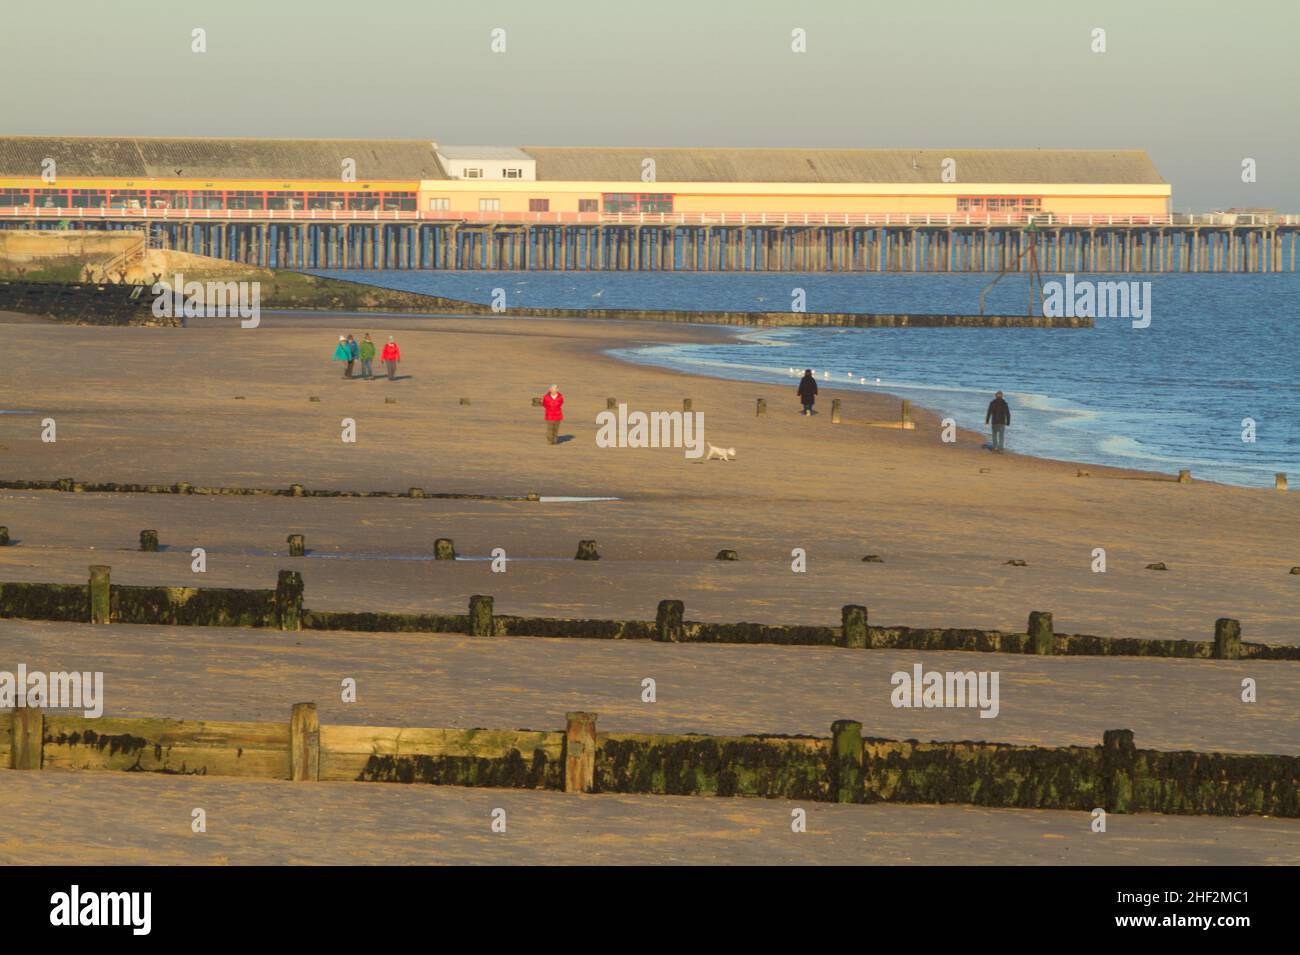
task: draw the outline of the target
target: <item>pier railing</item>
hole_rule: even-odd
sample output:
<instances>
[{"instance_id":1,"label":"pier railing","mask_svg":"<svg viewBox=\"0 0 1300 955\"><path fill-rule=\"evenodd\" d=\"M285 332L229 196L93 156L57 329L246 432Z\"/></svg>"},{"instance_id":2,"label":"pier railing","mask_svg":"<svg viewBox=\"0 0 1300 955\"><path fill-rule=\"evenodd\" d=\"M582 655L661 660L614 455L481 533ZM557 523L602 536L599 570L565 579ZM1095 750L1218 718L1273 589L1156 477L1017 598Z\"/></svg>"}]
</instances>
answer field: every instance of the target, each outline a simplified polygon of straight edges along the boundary
<instances>
[{"instance_id":1,"label":"pier railing","mask_svg":"<svg viewBox=\"0 0 1300 955\"><path fill-rule=\"evenodd\" d=\"M263 221L420 222L483 224L698 226L816 226L832 227L927 226L941 227L1026 225L1084 227L1141 226L1300 226L1300 214L1195 213L1191 214L1123 215L1104 213L913 213L717 212L616 213L592 212L461 212L442 210L221 209L0 207L0 218L16 219L182 220Z\"/></svg>"}]
</instances>

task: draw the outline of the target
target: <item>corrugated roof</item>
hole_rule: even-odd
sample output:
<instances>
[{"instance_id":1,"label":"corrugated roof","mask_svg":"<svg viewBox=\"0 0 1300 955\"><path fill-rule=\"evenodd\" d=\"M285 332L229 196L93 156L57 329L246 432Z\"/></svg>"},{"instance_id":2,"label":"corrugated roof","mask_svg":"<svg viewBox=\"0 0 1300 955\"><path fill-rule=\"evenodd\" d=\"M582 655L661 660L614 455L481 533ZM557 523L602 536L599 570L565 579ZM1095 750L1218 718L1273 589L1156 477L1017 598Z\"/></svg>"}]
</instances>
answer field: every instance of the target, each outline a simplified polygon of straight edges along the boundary
<instances>
[{"instance_id":1,"label":"corrugated roof","mask_svg":"<svg viewBox=\"0 0 1300 955\"><path fill-rule=\"evenodd\" d=\"M437 152L442 156L448 159L459 160L473 160L477 159L490 160L532 160L531 156L518 147L500 146L444 145L438 147Z\"/></svg>"},{"instance_id":2,"label":"corrugated roof","mask_svg":"<svg viewBox=\"0 0 1300 955\"><path fill-rule=\"evenodd\" d=\"M642 159L654 158L658 182L934 183L941 182L941 164L946 157L956 160L957 182L994 182L1078 184L1161 184L1165 182L1144 150L799 149L540 147L525 146L525 151L537 160L537 180L578 181L640 181Z\"/></svg>"},{"instance_id":3,"label":"corrugated roof","mask_svg":"<svg viewBox=\"0 0 1300 955\"><path fill-rule=\"evenodd\" d=\"M39 176L46 157L56 160L58 176L124 178L339 179L344 159L355 159L357 180L413 180L446 178L434 155L434 143L422 140L357 140L71 137L24 136L0 138L0 175L12 177Z\"/></svg>"}]
</instances>

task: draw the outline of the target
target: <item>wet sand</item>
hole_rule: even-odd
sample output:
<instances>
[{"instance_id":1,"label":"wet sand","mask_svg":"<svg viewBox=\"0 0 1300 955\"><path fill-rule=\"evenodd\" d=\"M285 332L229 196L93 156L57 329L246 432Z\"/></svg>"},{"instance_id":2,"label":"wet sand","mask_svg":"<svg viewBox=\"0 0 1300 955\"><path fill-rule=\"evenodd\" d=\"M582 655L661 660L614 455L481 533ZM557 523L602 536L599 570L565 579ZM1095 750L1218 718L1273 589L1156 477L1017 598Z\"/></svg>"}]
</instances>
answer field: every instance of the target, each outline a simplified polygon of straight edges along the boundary
<instances>
[{"instance_id":1,"label":"wet sand","mask_svg":"<svg viewBox=\"0 0 1300 955\"><path fill-rule=\"evenodd\" d=\"M1046 865L1255 865L1300 863L1300 828L1287 819L1109 815L1106 834L1090 832L1091 815L1080 812L994 810L951 806L855 806L754 799L599 795L354 783L299 783L208 778L0 770L0 865L47 863L58 846L69 864L247 865L258 864L660 865L664 864L929 865L1041 864ZM807 832L791 832L792 810L806 811ZM193 809L204 809L207 832L191 832ZM506 811L506 832L491 831L492 811Z\"/></svg>"}]
</instances>

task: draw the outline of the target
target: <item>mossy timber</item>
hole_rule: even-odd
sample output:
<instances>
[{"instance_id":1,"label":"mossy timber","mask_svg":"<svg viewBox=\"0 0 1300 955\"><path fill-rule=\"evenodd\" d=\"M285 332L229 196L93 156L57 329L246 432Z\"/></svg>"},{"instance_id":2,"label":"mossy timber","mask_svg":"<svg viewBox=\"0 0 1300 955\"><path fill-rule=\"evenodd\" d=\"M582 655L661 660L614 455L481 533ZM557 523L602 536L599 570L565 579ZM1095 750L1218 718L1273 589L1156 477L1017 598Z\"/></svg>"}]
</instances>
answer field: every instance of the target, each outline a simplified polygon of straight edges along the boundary
<instances>
[{"instance_id":1,"label":"mossy timber","mask_svg":"<svg viewBox=\"0 0 1300 955\"><path fill-rule=\"evenodd\" d=\"M304 608L301 574L281 570L276 589L149 587L112 585L108 619L101 622L203 626L232 626L311 630L611 639L647 639L661 642L801 646L831 646L852 649L894 649L1076 656L1133 656L1191 659L1300 660L1300 646L1241 643L1239 622L1223 618L1215 623L1216 640L1199 641L1052 633L1048 613L1035 611L1025 633L960 628L938 629L868 626L867 608L852 604L841 609L842 627L686 621L682 601L661 600L655 620L635 620L529 617L495 614L492 595L474 595L469 611L463 614L317 611ZM86 622L91 618L89 586L39 583L0 583L0 618Z\"/></svg>"},{"instance_id":2,"label":"mossy timber","mask_svg":"<svg viewBox=\"0 0 1300 955\"><path fill-rule=\"evenodd\" d=\"M445 492L427 492L416 487L403 491L350 491L311 489L296 484L286 488L266 488L192 485L184 482L172 484L143 484L104 482L79 482L69 477L55 480L0 480L0 490L56 491L74 493L180 494L185 495L312 497L317 498L383 498L537 502L540 498L534 493L515 495L499 495Z\"/></svg>"},{"instance_id":3,"label":"mossy timber","mask_svg":"<svg viewBox=\"0 0 1300 955\"><path fill-rule=\"evenodd\" d=\"M299 703L282 724L49 715L38 709L14 709L0 738L0 764L17 770L70 769L332 781L378 782L640 794L760 797L848 803L964 804L988 807L1228 816L1262 815L1300 819L1300 756L1140 750L1130 730L1108 730L1097 746L1044 747L977 741L918 741L863 737L858 721L836 720L830 738L808 736L599 733L595 713L571 712L563 731L380 727L319 724L314 721L315 703Z\"/></svg>"},{"instance_id":4,"label":"mossy timber","mask_svg":"<svg viewBox=\"0 0 1300 955\"><path fill-rule=\"evenodd\" d=\"M512 308L500 313L483 304L298 273L251 269L207 273L186 271L191 281L257 281L262 283L261 307L268 311L365 311L436 315L548 318L612 321L641 321L757 327L938 328L1012 328L1073 329L1094 327L1092 318L1055 316L898 313L891 314L621 309ZM150 287L99 283L53 283L0 281L0 309L40 315L81 324L108 325L181 325L180 317L155 317Z\"/></svg>"}]
</instances>

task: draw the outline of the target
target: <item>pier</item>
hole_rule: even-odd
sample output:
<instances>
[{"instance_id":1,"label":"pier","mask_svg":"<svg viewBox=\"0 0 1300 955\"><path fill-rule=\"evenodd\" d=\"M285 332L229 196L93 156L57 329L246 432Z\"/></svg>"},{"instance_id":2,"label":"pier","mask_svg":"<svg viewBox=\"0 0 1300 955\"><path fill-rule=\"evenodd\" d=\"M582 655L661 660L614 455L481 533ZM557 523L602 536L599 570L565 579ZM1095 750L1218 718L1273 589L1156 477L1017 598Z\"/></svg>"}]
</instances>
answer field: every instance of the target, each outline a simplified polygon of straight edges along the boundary
<instances>
[{"instance_id":1,"label":"pier","mask_svg":"<svg viewBox=\"0 0 1300 955\"><path fill-rule=\"evenodd\" d=\"M1036 236L1042 270L1057 273L1295 273L1300 215L1244 216L1225 214L1145 216L1023 216L722 213L472 215L454 218L413 210L157 210L97 209L0 209L0 229L142 229L152 246L271 268L336 270L595 271L958 273L1016 271L1031 236Z\"/></svg>"}]
</instances>

